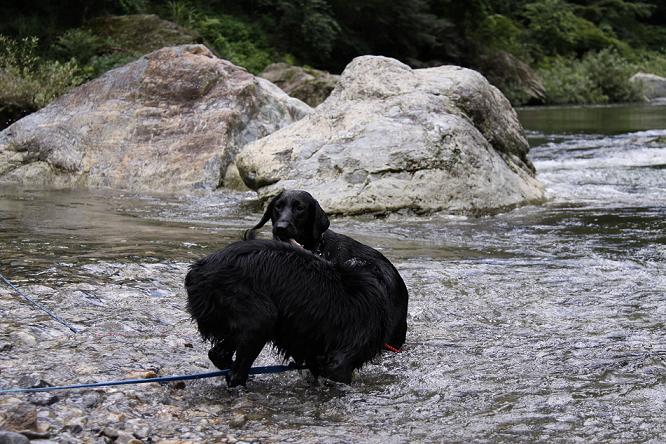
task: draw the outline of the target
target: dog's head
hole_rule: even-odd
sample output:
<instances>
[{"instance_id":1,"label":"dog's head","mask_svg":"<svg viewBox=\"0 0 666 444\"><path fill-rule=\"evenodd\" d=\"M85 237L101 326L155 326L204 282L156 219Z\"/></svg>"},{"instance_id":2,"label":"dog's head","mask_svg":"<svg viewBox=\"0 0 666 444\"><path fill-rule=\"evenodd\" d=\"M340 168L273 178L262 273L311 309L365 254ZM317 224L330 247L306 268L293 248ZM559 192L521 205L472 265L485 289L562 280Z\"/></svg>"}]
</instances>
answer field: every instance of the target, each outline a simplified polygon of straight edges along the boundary
<instances>
[{"instance_id":1,"label":"dog's head","mask_svg":"<svg viewBox=\"0 0 666 444\"><path fill-rule=\"evenodd\" d=\"M253 239L256 235L255 231L259 229L270 219L272 223L274 239L292 243L296 242L310 251L315 247L324 231L329 228L329 219L316 200L308 192L297 190L291 190L282 192L271 200L260 222L253 228L245 232L244 239Z\"/></svg>"}]
</instances>

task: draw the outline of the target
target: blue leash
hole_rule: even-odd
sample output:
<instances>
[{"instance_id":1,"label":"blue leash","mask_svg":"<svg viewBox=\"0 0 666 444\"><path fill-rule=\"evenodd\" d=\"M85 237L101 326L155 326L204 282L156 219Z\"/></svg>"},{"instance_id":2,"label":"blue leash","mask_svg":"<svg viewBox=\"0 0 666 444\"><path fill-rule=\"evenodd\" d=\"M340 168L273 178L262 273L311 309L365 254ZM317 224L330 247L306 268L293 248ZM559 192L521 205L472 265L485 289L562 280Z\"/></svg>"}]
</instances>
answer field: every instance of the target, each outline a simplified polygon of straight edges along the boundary
<instances>
[{"instance_id":1,"label":"blue leash","mask_svg":"<svg viewBox=\"0 0 666 444\"><path fill-rule=\"evenodd\" d=\"M125 380L100 382L87 384L76 384L72 385L30 388L20 388L4 389L0 390L0 395L15 393L26 393L41 392L76 389L136 384L155 383L202 379L227 375L229 369L219 371L186 375L168 376L156 378L129 379ZM293 362L288 365L278 365L258 367L254 367L249 370L248 374L263 374L280 373L288 371L305 369L307 367L297 365Z\"/></svg>"},{"instance_id":2,"label":"blue leash","mask_svg":"<svg viewBox=\"0 0 666 444\"><path fill-rule=\"evenodd\" d=\"M60 317L44 306L40 304L19 289L1 273L0 274L0 279L6 283L10 287L18 294L21 296L35 307L47 313L50 317L69 329L70 330L75 333L79 333L79 331L69 324L62 319Z\"/></svg>"}]
</instances>

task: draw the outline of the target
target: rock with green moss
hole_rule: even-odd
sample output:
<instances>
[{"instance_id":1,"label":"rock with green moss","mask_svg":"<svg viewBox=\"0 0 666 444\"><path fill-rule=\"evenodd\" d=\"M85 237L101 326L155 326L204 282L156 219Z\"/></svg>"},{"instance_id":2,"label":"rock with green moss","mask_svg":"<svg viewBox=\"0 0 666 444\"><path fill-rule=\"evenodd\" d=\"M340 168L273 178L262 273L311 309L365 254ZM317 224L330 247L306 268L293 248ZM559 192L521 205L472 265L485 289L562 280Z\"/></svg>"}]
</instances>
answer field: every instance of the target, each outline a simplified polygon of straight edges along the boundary
<instances>
[{"instance_id":1,"label":"rock with green moss","mask_svg":"<svg viewBox=\"0 0 666 444\"><path fill-rule=\"evenodd\" d=\"M340 76L331 74L327 72L310 68L294 66L286 63L275 63L270 65L259 75L264 78L274 83L291 96L299 99L313 107L317 106L327 98L335 87Z\"/></svg>"},{"instance_id":2,"label":"rock with green moss","mask_svg":"<svg viewBox=\"0 0 666 444\"><path fill-rule=\"evenodd\" d=\"M516 57L509 53L504 51L497 51L481 56L479 69L493 85L500 89L503 93L511 102L515 106L529 104L539 104L544 102L546 96L543 81L536 72L528 65Z\"/></svg>"},{"instance_id":3,"label":"rock with green moss","mask_svg":"<svg viewBox=\"0 0 666 444\"><path fill-rule=\"evenodd\" d=\"M99 17L87 22L86 26L96 35L109 38L119 46L124 52L145 54L164 47L196 43L201 43L201 37L194 32L186 29L172 22L161 19L157 15L145 14L135 15L111 16Z\"/></svg>"}]
</instances>

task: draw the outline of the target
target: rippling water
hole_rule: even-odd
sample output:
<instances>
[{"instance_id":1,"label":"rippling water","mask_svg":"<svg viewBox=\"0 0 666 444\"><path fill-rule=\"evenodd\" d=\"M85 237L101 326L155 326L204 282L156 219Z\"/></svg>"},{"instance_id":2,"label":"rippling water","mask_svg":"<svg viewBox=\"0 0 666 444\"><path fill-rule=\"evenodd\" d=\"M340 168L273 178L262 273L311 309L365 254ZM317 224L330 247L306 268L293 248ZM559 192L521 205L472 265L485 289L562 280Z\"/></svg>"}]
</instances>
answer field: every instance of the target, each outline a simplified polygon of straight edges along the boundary
<instances>
[{"instance_id":1,"label":"rippling water","mask_svg":"<svg viewBox=\"0 0 666 444\"><path fill-rule=\"evenodd\" d=\"M190 409L201 403L237 406L240 398L250 419L247 429L266 432L268 441L336 442L479 441L615 441L661 441L666 434L666 133L666 107L643 107L639 111L616 108L608 114L626 122L623 112L643 113L649 117L609 127L589 125L580 132L585 109L575 109L581 117L568 127L570 109L520 111L534 145L531 155L550 199L545 206L526 207L492 217L471 218L439 215L426 218L336 219L333 228L379 248L396 264L411 291L408 344L400 355L386 355L360 372L351 387L327 384L315 387L303 376L284 375L256 378L239 398L212 382L192 384L184 401ZM184 264L237 238L260 218L250 193L219 194L182 198L163 196L145 197L106 192L88 193L5 190L0 191L0 268L21 285L42 284L54 286L80 282L97 285L102 278L95 265L169 263L184 273ZM266 351L261 359L268 363L274 358Z\"/></svg>"}]
</instances>

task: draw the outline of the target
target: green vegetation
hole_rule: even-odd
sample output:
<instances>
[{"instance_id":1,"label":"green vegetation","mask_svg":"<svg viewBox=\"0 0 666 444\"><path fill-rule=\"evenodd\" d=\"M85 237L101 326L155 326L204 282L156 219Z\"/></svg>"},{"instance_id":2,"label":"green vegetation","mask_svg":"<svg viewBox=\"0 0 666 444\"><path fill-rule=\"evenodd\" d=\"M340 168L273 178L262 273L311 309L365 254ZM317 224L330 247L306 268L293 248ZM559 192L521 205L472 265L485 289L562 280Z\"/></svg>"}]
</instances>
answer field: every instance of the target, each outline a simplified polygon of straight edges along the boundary
<instances>
[{"instance_id":1,"label":"green vegetation","mask_svg":"<svg viewBox=\"0 0 666 444\"><path fill-rule=\"evenodd\" d=\"M231 61L246 68L255 74L260 72L269 64L278 57L274 49L269 45L267 35L262 32L260 27L236 17L226 14L217 14L197 8L188 3L181 1L170 1L166 11L166 17L184 27L194 30L202 36L207 45L221 57Z\"/></svg>"},{"instance_id":2,"label":"green vegetation","mask_svg":"<svg viewBox=\"0 0 666 444\"><path fill-rule=\"evenodd\" d=\"M81 82L78 76L78 67L74 61L61 62L57 60L45 60L36 55L37 37L25 38L15 41L0 35L0 115L23 114L34 111L46 105L69 88Z\"/></svg>"},{"instance_id":3,"label":"green vegetation","mask_svg":"<svg viewBox=\"0 0 666 444\"><path fill-rule=\"evenodd\" d=\"M539 69L539 73L543 79L549 103L558 104L579 104L623 102L639 101L641 97L641 91L626 80L639 70L637 65L628 61L614 50L610 49L605 49L598 52L589 52L581 59L577 59L558 57L547 59Z\"/></svg>"},{"instance_id":4,"label":"green vegetation","mask_svg":"<svg viewBox=\"0 0 666 444\"><path fill-rule=\"evenodd\" d=\"M282 61L338 72L356 55L380 54L396 58L416 68L451 63L478 69L496 83L515 104L539 101L546 103L605 103L636 100L641 96L628 82L628 77L639 69L666 77L666 3L661 0L403 0L371 0L356 2L337 0L135 0L66 0L59 2L26 0L1 6L0 31L0 113L24 112L36 109L69 88L138 57L162 44L201 41L220 56L257 73L273 62ZM154 16L141 16L146 23L132 29L122 18L134 14L154 14L179 25L170 28ZM542 92L530 93L520 86L527 83L544 87Z\"/></svg>"}]
</instances>

